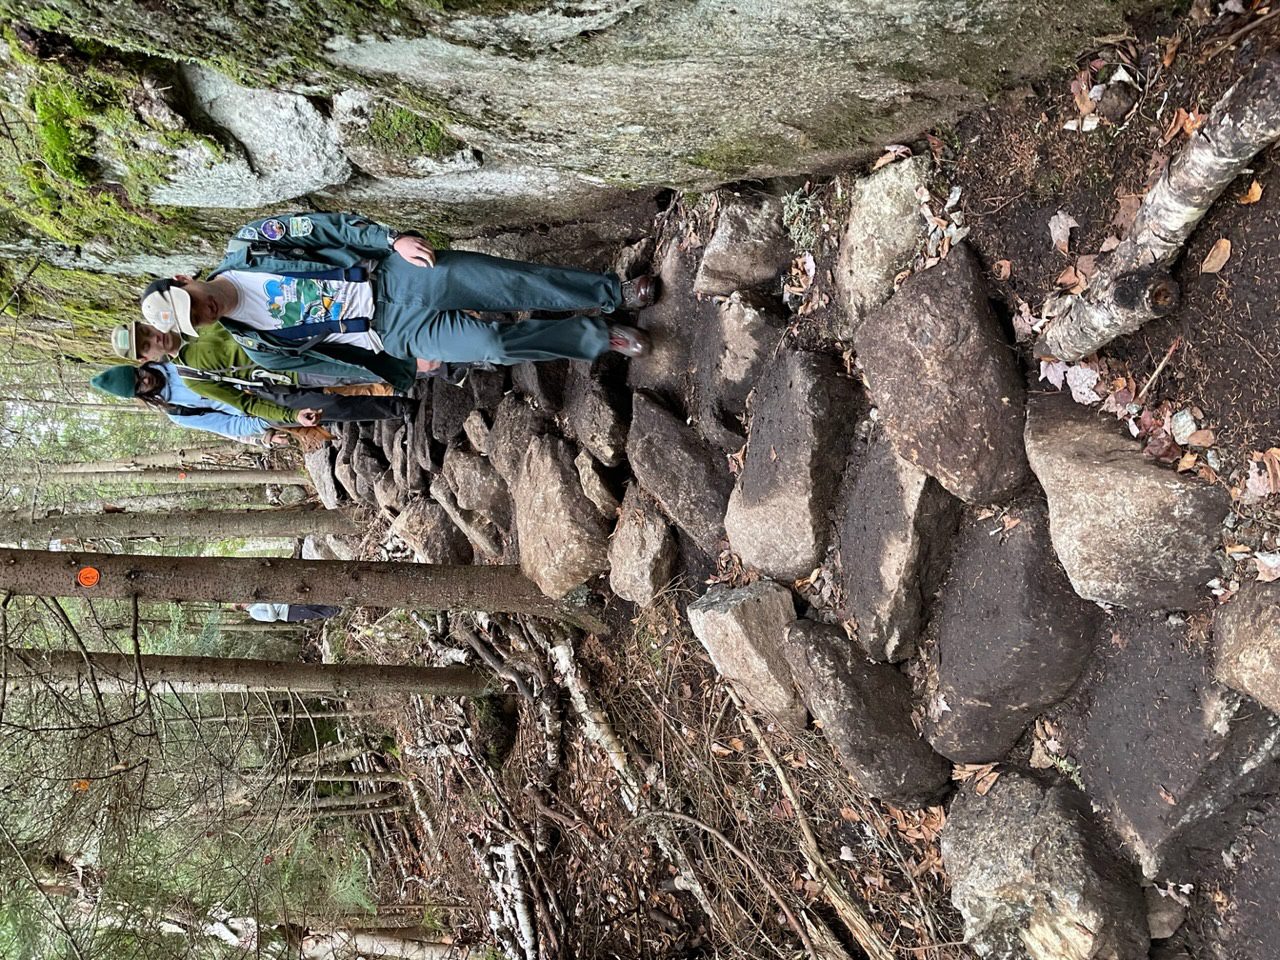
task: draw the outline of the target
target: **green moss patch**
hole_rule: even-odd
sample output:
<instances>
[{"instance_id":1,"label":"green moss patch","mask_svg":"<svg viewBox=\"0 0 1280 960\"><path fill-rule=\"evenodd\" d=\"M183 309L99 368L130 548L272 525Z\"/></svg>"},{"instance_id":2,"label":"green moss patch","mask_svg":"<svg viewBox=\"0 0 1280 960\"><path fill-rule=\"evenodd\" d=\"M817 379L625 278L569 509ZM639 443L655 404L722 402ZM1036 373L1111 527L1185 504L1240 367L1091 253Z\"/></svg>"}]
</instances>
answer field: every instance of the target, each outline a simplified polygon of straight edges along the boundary
<instances>
[{"instance_id":1,"label":"green moss patch","mask_svg":"<svg viewBox=\"0 0 1280 960\"><path fill-rule=\"evenodd\" d=\"M449 135L442 120L428 117L399 105L389 104L379 104L373 111L365 137L367 142L386 154L405 157L429 156L436 157L445 156L457 150L461 145L459 141Z\"/></svg>"}]
</instances>

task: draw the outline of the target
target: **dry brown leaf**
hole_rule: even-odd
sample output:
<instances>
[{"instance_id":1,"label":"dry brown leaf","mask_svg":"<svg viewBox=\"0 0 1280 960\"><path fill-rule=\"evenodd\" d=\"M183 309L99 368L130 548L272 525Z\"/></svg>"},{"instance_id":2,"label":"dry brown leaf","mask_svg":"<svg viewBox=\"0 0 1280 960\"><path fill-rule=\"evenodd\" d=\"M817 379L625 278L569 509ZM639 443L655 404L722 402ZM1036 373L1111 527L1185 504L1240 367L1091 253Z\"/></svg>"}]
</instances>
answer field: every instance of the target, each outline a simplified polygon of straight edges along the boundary
<instances>
[{"instance_id":1,"label":"dry brown leaf","mask_svg":"<svg viewBox=\"0 0 1280 960\"><path fill-rule=\"evenodd\" d=\"M992 269L992 273L994 278L999 281L1003 281L1008 280L1011 275L1011 261L1005 259L994 262Z\"/></svg>"},{"instance_id":2,"label":"dry brown leaf","mask_svg":"<svg viewBox=\"0 0 1280 960\"><path fill-rule=\"evenodd\" d=\"M1262 453L1262 462L1265 468L1269 483L1273 492L1280 492L1280 447L1273 447Z\"/></svg>"},{"instance_id":3,"label":"dry brown leaf","mask_svg":"<svg viewBox=\"0 0 1280 960\"><path fill-rule=\"evenodd\" d=\"M1165 802L1170 805L1176 805L1177 801L1175 797L1162 785L1159 788L1159 793L1162 799Z\"/></svg>"},{"instance_id":4,"label":"dry brown leaf","mask_svg":"<svg viewBox=\"0 0 1280 960\"><path fill-rule=\"evenodd\" d=\"M1201 273L1216 274L1226 265L1231 253L1231 241L1226 238L1219 238L1204 259L1201 266Z\"/></svg>"},{"instance_id":5,"label":"dry brown leaf","mask_svg":"<svg viewBox=\"0 0 1280 960\"><path fill-rule=\"evenodd\" d=\"M1171 39L1166 46L1162 58L1162 65L1166 68L1170 67L1174 61L1183 42L1183 37L1179 36Z\"/></svg>"},{"instance_id":6,"label":"dry brown leaf","mask_svg":"<svg viewBox=\"0 0 1280 960\"><path fill-rule=\"evenodd\" d=\"M975 793L979 796L985 796L994 786L1000 775L999 773L993 770L977 780L975 786Z\"/></svg>"},{"instance_id":7,"label":"dry brown leaf","mask_svg":"<svg viewBox=\"0 0 1280 960\"><path fill-rule=\"evenodd\" d=\"M1076 267L1076 272L1082 279L1087 280L1091 278L1097 271L1096 261L1098 260L1096 255L1083 255L1077 258Z\"/></svg>"},{"instance_id":8,"label":"dry brown leaf","mask_svg":"<svg viewBox=\"0 0 1280 960\"><path fill-rule=\"evenodd\" d=\"M1253 180L1249 188L1242 194L1237 197L1237 203L1243 205L1248 205L1256 203L1260 201L1263 191L1263 187L1257 180Z\"/></svg>"},{"instance_id":9,"label":"dry brown leaf","mask_svg":"<svg viewBox=\"0 0 1280 960\"><path fill-rule=\"evenodd\" d=\"M1193 468L1198 461L1198 455L1194 453L1188 452L1182 456L1178 462L1177 467L1177 472L1184 472Z\"/></svg>"},{"instance_id":10,"label":"dry brown leaf","mask_svg":"<svg viewBox=\"0 0 1280 960\"><path fill-rule=\"evenodd\" d=\"M1072 293L1081 293L1086 287L1085 281L1078 273L1074 266L1067 266L1058 277L1056 281L1057 285L1065 288Z\"/></svg>"},{"instance_id":11,"label":"dry brown leaf","mask_svg":"<svg viewBox=\"0 0 1280 960\"><path fill-rule=\"evenodd\" d=\"M1006 515L1002 520L1003 528L1004 532L1008 532L1022 522L1022 518Z\"/></svg>"},{"instance_id":12,"label":"dry brown leaf","mask_svg":"<svg viewBox=\"0 0 1280 960\"><path fill-rule=\"evenodd\" d=\"M1120 238L1110 234L1103 242L1100 248L1100 253L1107 253L1116 249L1120 244Z\"/></svg>"},{"instance_id":13,"label":"dry brown leaf","mask_svg":"<svg viewBox=\"0 0 1280 960\"><path fill-rule=\"evenodd\" d=\"M1165 146L1181 133L1187 120L1189 115L1184 108L1179 107L1168 123L1159 142L1161 146Z\"/></svg>"},{"instance_id":14,"label":"dry brown leaf","mask_svg":"<svg viewBox=\"0 0 1280 960\"><path fill-rule=\"evenodd\" d=\"M1142 202L1142 196L1135 194L1118 197L1118 209L1111 222L1121 236L1127 235L1135 219Z\"/></svg>"},{"instance_id":15,"label":"dry brown leaf","mask_svg":"<svg viewBox=\"0 0 1280 960\"><path fill-rule=\"evenodd\" d=\"M1215 437L1214 431L1210 429L1200 429L1195 431L1188 437L1186 445L1188 446L1205 448L1210 446L1214 443Z\"/></svg>"}]
</instances>

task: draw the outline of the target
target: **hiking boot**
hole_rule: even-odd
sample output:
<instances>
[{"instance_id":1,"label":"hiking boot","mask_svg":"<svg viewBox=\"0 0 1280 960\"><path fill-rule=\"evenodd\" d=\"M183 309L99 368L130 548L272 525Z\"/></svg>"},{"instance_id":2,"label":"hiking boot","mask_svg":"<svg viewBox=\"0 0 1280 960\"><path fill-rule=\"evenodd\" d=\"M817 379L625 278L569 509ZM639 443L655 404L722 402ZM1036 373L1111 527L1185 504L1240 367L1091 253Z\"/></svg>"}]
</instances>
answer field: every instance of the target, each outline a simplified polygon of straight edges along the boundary
<instances>
[{"instance_id":1,"label":"hiking boot","mask_svg":"<svg viewBox=\"0 0 1280 960\"><path fill-rule=\"evenodd\" d=\"M650 340L647 334L633 327L621 325L610 325L609 330L609 349L622 355L635 358L644 356L650 352Z\"/></svg>"},{"instance_id":2,"label":"hiking boot","mask_svg":"<svg viewBox=\"0 0 1280 960\"><path fill-rule=\"evenodd\" d=\"M654 303L660 294L660 279L654 275L646 275L622 282L622 309L638 309L649 306Z\"/></svg>"}]
</instances>

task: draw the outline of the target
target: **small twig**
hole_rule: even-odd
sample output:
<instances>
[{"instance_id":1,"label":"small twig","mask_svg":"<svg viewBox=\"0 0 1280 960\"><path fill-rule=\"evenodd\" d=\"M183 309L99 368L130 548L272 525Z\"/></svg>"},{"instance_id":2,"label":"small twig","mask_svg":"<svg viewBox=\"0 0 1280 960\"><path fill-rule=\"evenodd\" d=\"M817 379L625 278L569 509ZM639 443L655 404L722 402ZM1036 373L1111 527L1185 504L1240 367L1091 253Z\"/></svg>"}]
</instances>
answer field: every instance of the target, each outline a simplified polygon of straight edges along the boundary
<instances>
[{"instance_id":1,"label":"small twig","mask_svg":"<svg viewBox=\"0 0 1280 960\"><path fill-rule=\"evenodd\" d=\"M1175 338L1160 362L1150 376L1135 398L1135 402L1141 403L1146 394L1157 378L1169 362L1176 350L1181 346L1182 340L1181 335Z\"/></svg>"},{"instance_id":2,"label":"small twig","mask_svg":"<svg viewBox=\"0 0 1280 960\"><path fill-rule=\"evenodd\" d=\"M1256 18L1248 24L1231 34L1224 40L1210 53L1206 56L1203 62L1208 62L1227 50L1227 49L1246 36L1262 24L1280 14L1280 7Z\"/></svg>"},{"instance_id":3,"label":"small twig","mask_svg":"<svg viewBox=\"0 0 1280 960\"><path fill-rule=\"evenodd\" d=\"M692 826L703 831L718 841L746 867L753 873L775 902L802 943L807 954L815 960L821 957L812 939L768 875L758 862L735 844L720 830L695 817L671 810L651 810L640 813L634 822L639 823L647 819L666 818Z\"/></svg>"},{"instance_id":4,"label":"small twig","mask_svg":"<svg viewBox=\"0 0 1280 960\"><path fill-rule=\"evenodd\" d=\"M857 943L871 960L894 960L892 952L885 944L858 906L848 895L836 875L822 855L816 837L800 800L776 755L765 739L762 731L755 719L748 712L736 691L730 686L728 693L774 771L784 794L789 801L801 834L801 849L815 878L823 880L823 893Z\"/></svg>"}]
</instances>

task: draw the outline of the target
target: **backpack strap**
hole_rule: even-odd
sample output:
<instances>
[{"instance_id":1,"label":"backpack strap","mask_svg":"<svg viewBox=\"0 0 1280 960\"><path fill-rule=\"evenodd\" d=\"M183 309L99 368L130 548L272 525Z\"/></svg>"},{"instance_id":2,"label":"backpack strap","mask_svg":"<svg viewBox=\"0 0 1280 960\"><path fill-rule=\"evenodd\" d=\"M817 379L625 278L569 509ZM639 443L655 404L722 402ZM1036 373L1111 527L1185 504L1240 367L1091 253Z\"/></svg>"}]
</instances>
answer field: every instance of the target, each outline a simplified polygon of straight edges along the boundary
<instances>
[{"instance_id":1,"label":"backpack strap","mask_svg":"<svg viewBox=\"0 0 1280 960\"><path fill-rule=\"evenodd\" d=\"M299 324L269 331L273 338L282 342L291 343L325 337L330 334L355 333L367 333L370 329L370 321L366 318L349 318L345 319L319 321Z\"/></svg>"}]
</instances>

